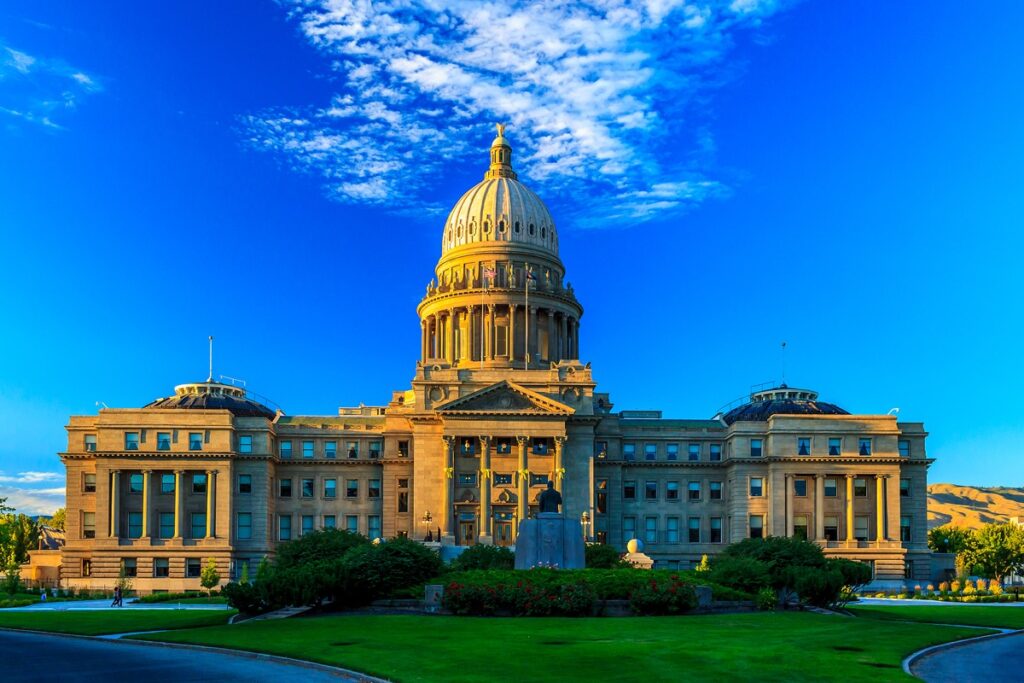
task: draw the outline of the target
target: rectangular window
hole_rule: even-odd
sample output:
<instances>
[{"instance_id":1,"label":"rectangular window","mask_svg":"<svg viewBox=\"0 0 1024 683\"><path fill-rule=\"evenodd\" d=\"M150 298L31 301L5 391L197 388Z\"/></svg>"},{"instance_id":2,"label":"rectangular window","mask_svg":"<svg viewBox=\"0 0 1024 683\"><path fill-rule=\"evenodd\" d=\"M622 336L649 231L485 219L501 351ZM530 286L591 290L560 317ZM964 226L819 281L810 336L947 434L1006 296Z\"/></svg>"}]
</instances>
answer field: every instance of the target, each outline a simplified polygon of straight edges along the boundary
<instances>
[{"instance_id":1,"label":"rectangular window","mask_svg":"<svg viewBox=\"0 0 1024 683\"><path fill-rule=\"evenodd\" d=\"M497 486L510 486L512 483L513 475L509 473L504 474L500 473L494 473L494 484Z\"/></svg>"},{"instance_id":2,"label":"rectangular window","mask_svg":"<svg viewBox=\"0 0 1024 683\"><path fill-rule=\"evenodd\" d=\"M305 459L310 459L314 458L315 452L314 445L314 441L310 440L303 440L302 443L302 457Z\"/></svg>"},{"instance_id":3,"label":"rectangular window","mask_svg":"<svg viewBox=\"0 0 1024 683\"><path fill-rule=\"evenodd\" d=\"M666 537L665 539L667 543L679 543L679 517L667 517L666 522Z\"/></svg>"},{"instance_id":4,"label":"rectangular window","mask_svg":"<svg viewBox=\"0 0 1024 683\"><path fill-rule=\"evenodd\" d=\"M203 434L201 433L193 432L189 434L189 450L194 451L198 451L202 450L203 438Z\"/></svg>"},{"instance_id":5,"label":"rectangular window","mask_svg":"<svg viewBox=\"0 0 1024 683\"><path fill-rule=\"evenodd\" d=\"M900 521L900 540L903 542L912 542L911 525L911 517L907 516L901 516Z\"/></svg>"},{"instance_id":6,"label":"rectangular window","mask_svg":"<svg viewBox=\"0 0 1024 683\"><path fill-rule=\"evenodd\" d=\"M679 448L679 444L675 443L669 443L666 447L666 454L667 460L672 461L678 460Z\"/></svg>"},{"instance_id":7,"label":"rectangular window","mask_svg":"<svg viewBox=\"0 0 1024 683\"><path fill-rule=\"evenodd\" d=\"M806 497L807 493L807 481L808 480L804 479L797 478L793 480L794 486L794 495L798 497Z\"/></svg>"},{"instance_id":8,"label":"rectangular window","mask_svg":"<svg viewBox=\"0 0 1024 683\"><path fill-rule=\"evenodd\" d=\"M156 558L154 561L154 578L165 578L169 577L169 558Z\"/></svg>"},{"instance_id":9,"label":"rectangular window","mask_svg":"<svg viewBox=\"0 0 1024 683\"><path fill-rule=\"evenodd\" d=\"M175 493L175 474L162 474L160 477L160 494L171 494Z\"/></svg>"},{"instance_id":10,"label":"rectangular window","mask_svg":"<svg viewBox=\"0 0 1024 683\"><path fill-rule=\"evenodd\" d=\"M201 575L202 564L200 558L188 558L186 561L186 578L199 578Z\"/></svg>"},{"instance_id":11,"label":"rectangular window","mask_svg":"<svg viewBox=\"0 0 1024 683\"><path fill-rule=\"evenodd\" d=\"M359 533L358 522L358 515L346 515L346 530L352 533Z\"/></svg>"},{"instance_id":12,"label":"rectangular window","mask_svg":"<svg viewBox=\"0 0 1024 683\"><path fill-rule=\"evenodd\" d=\"M763 515L749 515L749 538L763 538L764 534L763 523L764 525L764 519Z\"/></svg>"},{"instance_id":13,"label":"rectangular window","mask_svg":"<svg viewBox=\"0 0 1024 683\"><path fill-rule=\"evenodd\" d=\"M646 443L644 447L645 451L645 461L655 461L657 458L657 448L656 444L652 443Z\"/></svg>"},{"instance_id":14,"label":"rectangular window","mask_svg":"<svg viewBox=\"0 0 1024 683\"><path fill-rule=\"evenodd\" d=\"M636 518L631 516L624 516L622 520L623 538L627 541L636 538Z\"/></svg>"},{"instance_id":15,"label":"rectangular window","mask_svg":"<svg viewBox=\"0 0 1024 683\"><path fill-rule=\"evenodd\" d=\"M161 512L158 517L159 525L159 538L164 539L172 538L174 534L174 513Z\"/></svg>"},{"instance_id":16,"label":"rectangular window","mask_svg":"<svg viewBox=\"0 0 1024 683\"><path fill-rule=\"evenodd\" d=\"M794 537L806 540L808 536L808 520L806 515L794 515L793 520Z\"/></svg>"},{"instance_id":17,"label":"rectangular window","mask_svg":"<svg viewBox=\"0 0 1024 683\"><path fill-rule=\"evenodd\" d=\"M645 481L645 500L657 500L658 485L657 481Z\"/></svg>"},{"instance_id":18,"label":"rectangular window","mask_svg":"<svg viewBox=\"0 0 1024 683\"><path fill-rule=\"evenodd\" d=\"M82 559L82 577L91 577L91 559Z\"/></svg>"},{"instance_id":19,"label":"rectangular window","mask_svg":"<svg viewBox=\"0 0 1024 683\"><path fill-rule=\"evenodd\" d=\"M305 478L301 480L301 498L313 498L315 489L315 480L311 478Z\"/></svg>"},{"instance_id":20,"label":"rectangular window","mask_svg":"<svg viewBox=\"0 0 1024 683\"><path fill-rule=\"evenodd\" d=\"M279 457L282 459L292 459L292 442L289 440L283 440L279 442Z\"/></svg>"},{"instance_id":21,"label":"rectangular window","mask_svg":"<svg viewBox=\"0 0 1024 683\"><path fill-rule=\"evenodd\" d=\"M871 455L872 449L872 442L871 438L859 438L859 455L863 456L867 456Z\"/></svg>"},{"instance_id":22,"label":"rectangular window","mask_svg":"<svg viewBox=\"0 0 1024 683\"><path fill-rule=\"evenodd\" d=\"M463 439L459 444L459 454L465 456L471 456L475 455L477 447L475 440L471 439Z\"/></svg>"},{"instance_id":23,"label":"rectangular window","mask_svg":"<svg viewBox=\"0 0 1024 683\"><path fill-rule=\"evenodd\" d=\"M761 497L763 494L763 479L759 477L751 477L749 484L750 491L749 495L752 497Z\"/></svg>"},{"instance_id":24,"label":"rectangular window","mask_svg":"<svg viewBox=\"0 0 1024 683\"><path fill-rule=\"evenodd\" d=\"M314 531L314 515L302 515L301 520L301 535L305 536L306 535Z\"/></svg>"},{"instance_id":25,"label":"rectangular window","mask_svg":"<svg viewBox=\"0 0 1024 683\"><path fill-rule=\"evenodd\" d=\"M842 451L842 438L828 438L828 456L837 456L841 455Z\"/></svg>"},{"instance_id":26,"label":"rectangular window","mask_svg":"<svg viewBox=\"0 0 1024 683\"><path fill-rule=\"evenodd\" d=\"M96 435L89 434L84 436L84 447L87 452L95 452L96 450L97 439Z\"/></svg>"},{"instance_id":27,"label":"rectangular window","mask_svg":"<svg viewBox=\"0 0 1024 683\"><path fill-rule=\"evenodd\" d=\"M325 458L334 459L337 457L337 442L332 440L333 441L324 441Z\"/></svg>"},{"instance_id":28,"label":"rectangular window","mask_svg":"<svg viewBox=\"0 0 1024 683\"><path fill-rule=\"evenodd\" d=\"M645 528L644 539L645 543L653 544L658 543L657 517L652 516L645 517Z\"/></svg>"},{"instance_id":29,"label":"rectangular window","mask_svg":"<svg viewBox=\"0 0 1024 683\"><path fill-rule=\"evenodd\" d=\"M252 538L252 514L248 512L239 512L237 515L236 531L237 539L242 540L247 540Z\"/></svg>"},{"instance_id":30,"label":"rectangular window","mask_svg":"<svg viewBox=\"0 0 1024 683\"><path fill-rule=\"evenodd\" d=\"M409 456L409 442L406 440L402 440L398 442L398 448L399 456L405 458Z\"/></svg>"},{"instance_id":31,"label":"rectangular window","mask_svg":"<svg viewBox=\"0 0 1024 683\"><path fill-rule=\"evenodd\" d=\"M722 448L721 444L714 443L710 445L710 461L721 461Z\"/></svg>"},{"instance_id":32,"label":"rectangular window","mask_svg":"<svg viewBox=\"0 0 1024 683\"><path fill-rule=\"evenodd\" d=\"M323 515L323 528L328 529L332 529L336 528L336 515Z\"/></svg>"},{"instance_id":33,"label":"rectangular window","mask_svg":"<svg viewBox=\"0 0 1024 683\"><path fill-rule=\"evenodd\" d=\"M207 474L192 474L192 494L206 494L207 490Z\"/></svg>"},{"instance_id":34,"label":"rectangular window","mask_svg":"<svg viewBox=\"0 0 1024 683\"><path fill-rule=\"evenodd\" d=\"M381 494L381 479L371 479L368 482L367 493L368 499L379 499ZM474 479L475 481L475 474Z\"/></svg>"},{"instance_id":35,"label":"rectangular window","mask_svg":"<svg viewBox=\"0 0 1024 683\"><path fill-rule=\"evenodd\" d=\"M712 517L710 520L710 543L722 543L722 517Z\"/></svg>"},{"instance_id":36,"label":"rectangular window","mask_svg":"<svg viewBox=\"0 0 1024 683\"><path fill-rule=\"evenodd\" d=\"M700 517L690 517L688 520L688 543L701 543L700 534Z\"/></svg>"},{"instance_id":37,"label":"rectangular window","mask_svg":"<svg viewBox=\"0 0 1024 683\"><path fill-rule=\"evenodd\" d=\"M83 492L88 493L94 493L96 490L96 473L86 473L83 477Z\"/></svg>"},{"instance_id":38,"label":"rectangular window","mask_svg":"<svg viewBox=\"0 0 1024 683\"><path fill-rule=\"evenodd\" d=\"M762 457L762 439L751 439L750 444L750 457Z\"/></svg>"},{"instance_id":39,"label":"rectangular window","mask_svg":"<svg viewBox=\"0 0 1024 683\"><path fill-rule=\"evenodd\" d=\"M139 450L139 432L125 432L124 436L125 450Z\"/></svg>"},{"instance_id":40,"label":"rectangular window","mask_svg":"<svg viewBox=\"0 0 1024 683\"><path fill-rule=\"evenodd\" d=\"M409 491L399 491L397 501L397 513L409 513Z\"/></svg>"},{"instance_id":41,"label":"rectangular window","mask_svg":"<svg viewBox=\"0 0 1024 683\"><path fill-rule=\"evenodd\" d=\"M291 539L291 524L292 520L289 515L278 515L279 537L279 541L287 541Z\"/></svg>"},{"instance_id":42,"label":"rectangular window","mask_svg":"<svg viewBox=\"0 0 1024 683\"><path fill-rule=\"evenodd\" d=\"M679 482L675 481L667 481L666 484L666 500L679 500Z\"/></svg>"},{"instance_id":43,"label":"rectangular window","mask_svg":"<svg viewBox=\"0 0 1024 683\"><path fill-rule=\"evenodd\" d=\"M910 441L901 439L902 440L898 440L898 452L900 457L906 458L910 456Z\"/></svg>"},{"instance_id":44,"label":"rectangular window","mask_svg":"<svg viewBox=\"0 0 1024 683\"><path fill-rule=\"evenodd\" d=\"M356 441L349 441L346 445L347 457L351 459L357 459L359 450L359 443Z\"/></svg>"},{"instance_id":45,"label":"rectangular window","mask_svg":"<svg viewBox=\"0 0 1024 683\"><path fill-rule=\"evenodd\" d=\"M900 479L900 497L910 497L910 479L905 479Z\"/></svg>"},{"instance_id":46,"label":"rectangular window","mask_svg":"<svg viewBox=\"0 0 1024 683\"><path fill-rule=\"evenodd\" d=\"M368 537L371 539L377 539L382 537L381 523L381 519L379 515L370 515L367 517L368 533Z\"/></svg>"},{"instance_id":47,"label":"rectangular window","mask_svg":"<svg viewBox=\"0 0 1024 683\"><path fill-rule=\"evenodd\" d=\"M327 499L335 499L337 496L337 480L333 478L324 479L324 487L323 496Z\"/></svg>"},{"instance_id":48,"label":"rectangular window","mask_svg":"<svg viewBox=\"0 0 1024 683\"><path fill-rule=\"evenodd\" d=\"M605 459L607 456L607 441L595 441L594 453L595 459Z\"/></svg>"},{"instance_id":49,"label":"rectangular window","mask_svg":"<svg viewBox=\"0 0 1024 683\"><path fill-rule=\"evenodd\" d=\"M838 516L824 516L824 532L826 540L831 541L838 541Z\"/></svg>"},{"instance_id":50,"label":"rectangular window","mask_svg":"<svg viewBox=\"0 0 1024 683\"><path fill-rule=\"evenodd\" d=\"M133 473L129 475L129 482L128 493L133 494L141 494L143 490L143 474L139 473Z\"/></svg>"},{"instance_id":51,"label":"rectangular window","mask_svg":"<svg viewBox=\"0 0 1024 683\"><path fill-rule=\"evenodd\" d=\"M712 481L709 485L709 496L710 500L722 500L723 483L719 481Z\"/></svg>"},{"instance_id":52,"label":"rectangular window","mask_svg":"<svg viewBox=\"0 0 1024 683\"><path fill-rule=\"evenodd\" d=\"M532 440L532 454L547 455L550 449L549 439L544 439L536 438Z\"/></svg>"},{"instance_id":53,"label":"rectangular window","mask_svg":"<svg viewBox=\"0 0 1024 683\"><path fill-rule=\"evenodd\" d=\"M623 481L623 499L631 500L636 498L636 481Z\"/></svg>"},{"instance_id":54,"label":"rectangular window","mask_svg":"<svg viewBox=\"0 0 1024 683\"><path fill-rule=\"evenodd\" d=\"M512 439L503 437L495 439L495 450L497 454L503 455L512 454ZM596 442L600 444L605 442Z\"/></svg>"},{"instance_id":55,"label":"rectangular window","mask_svg":"<svg viewBox=\"0 0 1024 683\"><path fill-rule=\"evenodd\" d=\"M810 437L799 437L797 447L797 454L801 456L809 456L811 453L811 441Z\"/></svg>"},{"instance_id":56,"label":"rectangular window","mask_svg":"<svg viewBox=\"0 0 1024 683\"><path fill-rule=\"evenodd\" d=\"M867 486L866 479L860 478L855 478L853 488L855 497L867 497Z\"/></svg>"},{"instance_id":57,"label":"rectangular window","mask_svg":"<svg viewBox=\"0 0 1024 683\"><path fill-rule=\"evenodd\" d=\"M607 501L608 479L598 479L596 482L596 491L595 500L596 512L599 514L607 514Z\"/></svg>"},{"instance_id":58,"label":"rectangular window","mask_svg":"<svg viewBox=\"0 0 1024 683\"><path fill-rule=\"evenodd\" d=\"M82 536L87 539L95 538L95 512L82 512L82 527L83 531Z\"/></svg>"},{"instance_id":59,"label":"rectangular window","mask_svg":"<svg viewBox=\"0 0 1024 683\"><path fill-rule=\"evenodd\" d=\"M867 516L855 516L855 527L854 536L857 541L868 541L868 527L869 521Z\"/></svg>"},{"instance_id":60,"label":"rectangular window","mask_svg":"<svg viewBox=\"0 0 1024 683\"><path fill-rule=\"evenodd\" d=\"M349 479L346 483L346 498L358 498L359 492L359 484L358 480L354 479Z\"/></svg>"},{"instance_id":61,"label":"rectangular window","mask_svg":"<svg viewBox=\"0 0 1024 683\"><path fill-rule=\"evenodd\" d=\"M476 473L458 473L458 481L459 485L470 486L475 486L477 483L477 477Z\"/></svg>"},{"instance_id":62,"label":"rectangular window","mask_svg":"<svg viewBox=\"0 0 1024 683\"><path fill-rule=\"evenodd\" d=\"M190 518L191 524L191 539L198 539L206 537L206 527L207 521L205 513L192 513Z\"/></svg>"},{"instance_id":63,"label":"rectangular window","mask_svg":"<svg viewBox=\"0 0 1024 683\"><path fill-rule=\"evenodd\" d=\"M837 497L837 480L834 478L826 478L824 481L824 497Z\"/></svg>"},{"instance_id":64,"label":"rectangular window","mask_svg":"<svg viewBox=\"0 0 1024 683\"><path fill-rule=\"evenodd\" d=\"M698 481L688 481L688 501L699 501L701 497L701 483Z\"/></svg>"},{"instance_id":65,"label":"rectangular window","mask_svg":"<svg viewBox=\"0 0 1024 683\"><path fill-rule=\"evenodd\" d=\"M169 432L157 432L157 450L162 451L169 451L171 446L171 436Z\"/></svg>"},{"instance_id":66,"label":"rectangular window","mask_svg":"<svg viewBox=\"0 0 1024 683\"><path fill-rule=\"evenodd\" d=\"M246 454L252 453L253 445L253 439L252 435L239 435L239 452Z\"/></svg>"},{"instance_id":67,"label":"rectangular window","mask_svg":"<svg viewBox=\"0 0 1024 683\"><path fill-rule=\"evenodd\" d=\"M623 443L622 449L623 459L626 461L635 461L635 444L631 443Z\"/></svg>"},{"instance_id":68,"label":"rectangular window","mask_svg":"<svg viewBox=\"0 0 1024 683\"><path fill-rule=\"evenodd\" d=\"M382 449L380 441L371 441L369 444L369 457L372 459L378 459L381 457L381 453Z\"/></svg>"},{"instance_id":69,"label":"rectangular window","mask_svg":"<svg viewBox=\"0 0 1024 683\"><path fill-rule=\"evenodd\" d=\"M279 479L279 497L284 498L290 498L292 495L292 480L289 478Z\"/></svg>"},{"instance_id":70,"label":"rectangular window","mask_svg":"<svg viewBox=\"0 0 1024 683\"><path fill-rule=\"evenodd\" d=\"M122 558L121 563L121 568L125 577L137 577L137 558Z\"/></svg>"},{"instance_id":71,"label":"rectangular window","mask_svg":"<svg viewBox=\"0 0 1024 683\"><path fill-rule=\"evenodd\" d=\"M536 474L530 473L530 486L542 486L547 484L548 480L548 474Z\"/></svg>"},{"instance_id":72,"label":"rectangular window","mask_svg":"<svg viewBox=\"0 0 1024 683\"><path fill-rule=\"evenodd\" d=\"M238 474L238 494L252 494L252 474Z\"/></svg>"},{"instance_id":73,"label":"rectangular window","mask_svg":"<svg viewBox=\"0 0 1024 683\"><path fill-rule=\"evenodd\" d=\"M700 461L700 452L701 448L699 443L689 443L688 446L688 461Z\"/></svg>"}]
</instances>

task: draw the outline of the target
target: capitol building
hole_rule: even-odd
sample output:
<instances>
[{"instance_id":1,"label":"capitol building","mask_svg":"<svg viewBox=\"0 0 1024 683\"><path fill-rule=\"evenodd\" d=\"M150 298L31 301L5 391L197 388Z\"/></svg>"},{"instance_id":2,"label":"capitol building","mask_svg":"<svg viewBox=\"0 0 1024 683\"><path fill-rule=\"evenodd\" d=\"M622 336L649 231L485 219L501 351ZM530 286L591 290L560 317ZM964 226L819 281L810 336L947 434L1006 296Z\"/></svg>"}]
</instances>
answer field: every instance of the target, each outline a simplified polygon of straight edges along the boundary
<instances>
[{"instance_id":1,"label":"capitol building","mask_svg":"<svg viewBox=\"0 0 1024 683\"><path fill-rule=\"evenodd\" d=\"M122 569L140 591L198 589L200 569L213 557L223 577L233 577L275 551L277 545L318 529L336 526L376 538L403 536L448 546L515 545L518 524L536 512L538 496L550 480L562 494L564 515L580 520L588 540L624 549L628 540L638 538L657 567L687 568L744 537L801 536L819 544L830 555L869 562L877 579L929 579L926 497L928 459L924 425L888 415L851 414L811 390L780 385L760 387L742 404L707 419L665 419L659 411L616 411L610 394L598 390L594 369L580 358L583 306L567 283L555 222L542 200L516 178L510 145L500 126L483 180L459 198L443 226L436 272L419 306L419 354L410 388L394 391L387 406L343 408L329 415L289 415L236 385L213 380L178 385L171 395L139 408L103 408L95 414L69 418L67 450L59 454L67 473L67 539L61 555L64 585L110 587Z\"/></svg>"}]
</instances>

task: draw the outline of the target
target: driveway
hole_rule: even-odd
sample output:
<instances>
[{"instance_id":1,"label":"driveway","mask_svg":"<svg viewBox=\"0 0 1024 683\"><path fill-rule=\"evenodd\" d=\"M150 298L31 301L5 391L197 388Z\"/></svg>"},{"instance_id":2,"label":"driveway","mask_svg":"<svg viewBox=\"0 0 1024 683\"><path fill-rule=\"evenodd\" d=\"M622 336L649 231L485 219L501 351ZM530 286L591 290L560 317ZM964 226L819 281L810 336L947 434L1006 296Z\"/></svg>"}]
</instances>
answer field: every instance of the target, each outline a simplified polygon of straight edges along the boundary
<instances>
[{"instance_id":1,"label":"driveway","mask_svg":"<svg viewBox=\"0 0 1024 683\"><path fill-rule=\"evenodd\" d=\"M1024 670L1024 634L1018 634L984 640L966 645L942 649L918 659L911 666L912 673L928 683L974 683L1015 683L1021 681Z\"/></svg>"},{"instance_id":2,"label":"driveway","mask_svg":"<svg viewBox=\"0 0 1024 683\"><path fill-rule=\"evenodd\" d=\"M181 683L185 681L260 681L316 683L327 681L356 681L360 679L311 668L261 660L250 657L193 650L140 645L121 641L98 640L6 631L0 631L0 660L3 664L0 679L5 683L56 681L108 683L113 680L145 681L149 683Z\"/></svg>"}]
</instances>

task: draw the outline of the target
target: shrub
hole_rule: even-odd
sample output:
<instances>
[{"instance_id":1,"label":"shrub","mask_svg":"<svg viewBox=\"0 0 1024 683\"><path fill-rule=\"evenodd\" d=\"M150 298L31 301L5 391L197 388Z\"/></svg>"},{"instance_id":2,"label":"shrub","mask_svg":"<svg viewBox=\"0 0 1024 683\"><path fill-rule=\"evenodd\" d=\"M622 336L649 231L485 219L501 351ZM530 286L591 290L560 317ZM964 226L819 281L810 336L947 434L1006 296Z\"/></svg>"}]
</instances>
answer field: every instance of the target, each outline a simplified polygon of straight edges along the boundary
<instances>
[{"instance_id":1,"label":"shrub","mask_svg":"<svg viewBox=\"0 0 1024 683\"><path fill-rule=\"evenodd\" d=\"M778 597L776 592L770 587L764 587L757 591L755 599L755 605L758 610L763 611L774 611L778 604Z\"/></svg>"},{"instance_id":2,"label":"shrub","mask_svg":"<svg viewBox=\"0 0 1024 683\"><path fill-rule=\"evenodd\" d=\"M443 606L457 615L487 616L502 612L520 616L583 616L592 614L596 597L594 590L587 582L581 580L553 583L550 577L530 570L529 574L535 574L509 583L485 584L467 584L455 579L447 585L442 602Z\"/></svg>"},{"instance_id":3,"label":"shrub","mask_svg":"<svg viewBox=\"0 0 1024 683\"><path fill-rule=\"evenodd\" d=\"M622 568L630 566L622 560L622 553L612 546L605 544L595 543L585 545L585 567L595 569L615 569Z\"/></svg>"},{"instance_id":4,"label":"shrub","mask_svg":"<svg viewBox=\"0 0 1024 683\"><path fill-rule=\"evenodd\" d=\"M506 547L477 544L465 550L451 564L451 568L456 571L502 569L513 569L515 560L515 554Z\"/></svg>"},{"instance_id":5,"label":"shrub","mask_svg":"<svg viewBox=\"0 0 1024 683\"><path fill-rule=\"evenodd\" d=\"M984 578L980 578L976 580L975 585L978 590L985 590L987 587L987 582Z\"/></svg>"},{"instance_id":6,"label":"shrub","mask_svg":"<svg viewBox=\"0 0 1024 683\"><path fill-rule=\"evenodd\" d=\"M710 579L716 583L731 588L753 594L772 583L770 569L767 563L751 557L739 556L731 556L723 555L715 559L710 572Z\"/></svg>"},{"instance_id":7,"label":"shrub","mask_svg":"<svg viewBox=\"0 0 1024 683\"><path fill-rule=\"evenodd\" d=\"M976 595L977 591L973 584L968 583L964 588L962 592L963 596L972 596Z\"/></svg>"},{"instance_id":8,"label":"shrub","mask_svg":"<svg viewBox=\"0 0 1024 683\"><path fill-rule=\"evenodd\" d=\"M933 592L935 589L933 584L928 584L927 587L926 587L929 592Z\"/></svg>"},{"instance_id":9,"label":"shrub","mask_svg":"<svg viewBox=\"0 0 1024 683\"><path fill-rule=\"evenodd\" d=\"M358 534L335 528L326 528L317 531L305 533L299 538L279 545L273 568L279 570L305 565L311 562L335 560L341 559L351 548L369 545L369 540Z\"/></svg>"},{"instance_id":10,"label":"shrub","mask_svg":"<svg viewBox=\"0 0 1024 683\"><path fill-rule=\"evenodd\" d=\"M812 567L821 567L825 565L826 559L821 549L817 544L795 537L780 537L770 536L762 539L747 539L730 545L725 549L717 562L727 557L731 558L740 557L755 559L765 564L769 575L770 585L776 588L785 588L793 576L792 572L793 568Z\"/></svg>"},{"instance_id":11,"label":"shrub","mask_svg":"<svg viewBox=\"0 0 1024 683\"><path fill-rule=\"evenodd\" d=\"M656 616L680 614L689 611L697 606L697 597L693 586L683 582L676 576L672 576L665 580L660 581L656 578L652 578L634 590L630 595L629 601L631 610L638 616Z\"/></svg>"},{"instance_id":12,"label":"shrub","mask_svg":"<svg viewBox=\"0 0 1024 683\"><path fill-rule=\"evenodd\" d=\"M950 588L953 593L959 593L961 589L961 584L957 579L951 582Z\"/></svg>"},{"instance_id":13,"label":"shrub","mask_svg":"<svg viewBox=\"0 0 1024 683\"><path fill-rule=\"evenodd\" d=\"M836 568L830 567L816 568L804 567L799 570L793 583L793 587L799 596L802 603L824 608L833 606L838 600L845 584L842 573Z\"/></svg>"},{"instance_id":14,"label":"shrub","mask_svg":"<svg viewBox=\"0 0 1024 683\"><path fill-rule=\"evenodd\" d=\"M361 545L350 550L340 562L332 582L335 588L334 597L342 604L352 606L367 604L378 598L390 595L393 591L421 584L442 572L444 566L438 554L415 541L403 538L397 538L377 545Z\"/></svg>"},{"instance_id":15,"label":"shrub","mask_svg":"<svg viewBox=\"0 0 1024 683\"><path fill-rule=\"evenodd\" d=\"M993 595L1001 595L1003 591L1000 583L997 579L993 579L989 581L988 588L989 592Z\"/></svg>"},{"instance_id":16,"label":"shrub","mask_svg":"<svg viewBox=\"0 0 1024 683\"><path fill-rule=\"evenodd\" d=\"M258 589L251 583L244 583L230 582L223 587L221 592L227 600L229 605L244 614L251 615L263 613L269 608L262 598Z\"/></svg>"},{"instance_id":17,"label":"shrub","mask_svg":"<svg viewBox=\"0 0 1024 683\"><path fill-rule=\"evenodd\" d=\"M943 593L948 592L950 588L949 583L944 581L939 584L939 591Z\"/></svg>"}]
</instances>

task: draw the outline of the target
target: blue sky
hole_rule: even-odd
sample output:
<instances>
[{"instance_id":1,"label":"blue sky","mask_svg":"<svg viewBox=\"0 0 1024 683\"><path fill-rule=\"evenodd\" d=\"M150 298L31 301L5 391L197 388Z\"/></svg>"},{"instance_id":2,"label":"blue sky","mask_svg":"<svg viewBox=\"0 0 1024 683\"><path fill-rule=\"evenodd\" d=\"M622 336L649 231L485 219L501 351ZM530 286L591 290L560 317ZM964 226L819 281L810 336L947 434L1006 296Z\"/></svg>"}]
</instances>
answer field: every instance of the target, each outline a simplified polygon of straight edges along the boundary
<instances>
[{"instance_id":1,"label":"blue sky","mask_svg":"<svg viewBox=\"0 0 1024 683\"><path fill-rule=\"evenodd\" d=\"M443 14L418 3L380 3L366 16L338 1L329 13L314 0L301 4L237 2L83 6L79 3L6 3L0 11L0 236L6 252L0 282L0 493L26 511L45 511L62 498L61 451L67 415L94 412L98 403L136 407L206 374L206 335L217 336L216 372L243 379L291 413L333 413L339 405L381 404L411 380L420 337L415 310L439 253L443 214L484 171L493 122L506 120L520 177L547 201L557 221L569 279L585 307L580 352L619 409L661 408L667 416L701 417L781 374L780 341L788 341L787 379L855 412L883 413L894 407L930 430L931 480L981 485L1020 485L1024 428L1016 410L1023 289L1018 261L1024 212L1019 162L1024 155L1023 6L1010 2L981 3L725 2L464 3L452 2Z\"/></svg>"}]
</instances>

